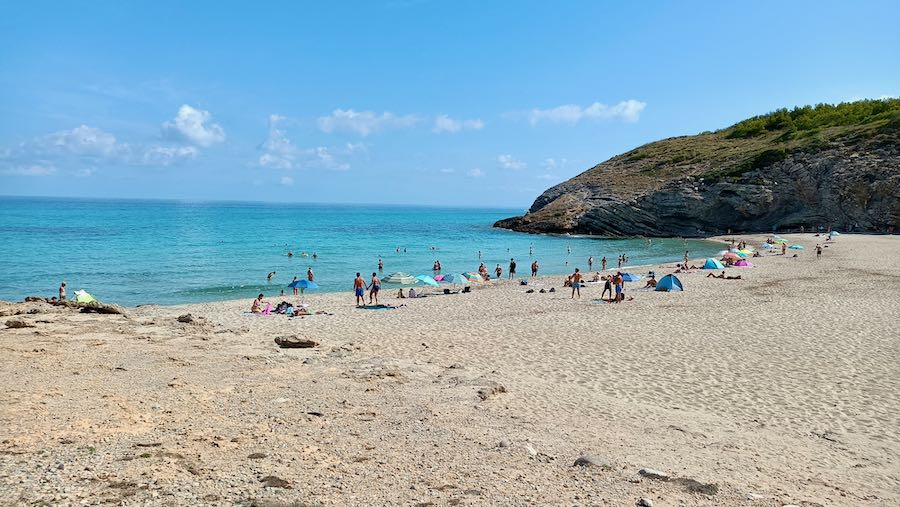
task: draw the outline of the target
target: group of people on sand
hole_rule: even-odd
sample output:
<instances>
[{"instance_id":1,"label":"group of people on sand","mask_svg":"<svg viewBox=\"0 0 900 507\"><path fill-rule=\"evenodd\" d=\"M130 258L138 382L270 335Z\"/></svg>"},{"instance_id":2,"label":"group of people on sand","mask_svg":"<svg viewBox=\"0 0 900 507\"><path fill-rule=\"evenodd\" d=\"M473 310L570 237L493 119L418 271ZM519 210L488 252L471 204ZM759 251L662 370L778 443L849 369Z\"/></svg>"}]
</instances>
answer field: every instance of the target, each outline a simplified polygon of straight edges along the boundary
<instances>
[{"instance_id":1,"label":"group of people on sand","mask_svg":"<svg viewBox=\"0 0 900 507\"><path fill-rule=\"evenodd\" d=\"M365 290L369 291L369 305L373 304L378 305L378 294L381 289L381 281L376 272L372 273L370 284L367 284L359 272L357 272L353 284L357 307L362 307L366 306L365 297Z\"/></svg>"}]
</instances>

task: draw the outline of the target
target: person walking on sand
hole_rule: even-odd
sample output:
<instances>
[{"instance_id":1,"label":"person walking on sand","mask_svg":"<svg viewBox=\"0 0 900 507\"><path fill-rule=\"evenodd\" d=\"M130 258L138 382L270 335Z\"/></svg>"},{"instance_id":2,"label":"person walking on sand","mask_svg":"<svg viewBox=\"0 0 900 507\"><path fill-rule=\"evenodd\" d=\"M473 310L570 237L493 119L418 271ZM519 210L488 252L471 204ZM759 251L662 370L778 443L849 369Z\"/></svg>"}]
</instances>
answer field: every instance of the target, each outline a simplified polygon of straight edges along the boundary
<instances>
[{"instance_id":1,"label":"person walking on sand","mask_svg":"<svg viewBox=\"0 0 900 507\"><path fill-rule=\"evenodd\" d=\"M365 292L366 284L364 280L359 272L357 271L353 286L356 298L356 306L358 307L365 306Z\"/></svg>"},{"instance_id":2,"label":"person walking on sand","mask_svg":"<svg viewBox=\"0 0 900 507\"><path fill-rule=\"evenodd\" d=\"M502 273L503 271L501 266L499 265L501 264L497 264L496 269L495 267L496 278L499 279L502 277Z\"/></svg>"},{"instance_id":3,"label":"person walking on sand","mask_svg":"<svg viewBox=\"0 0 900 507\"><path fill-rule=\"evenodd\" d=\"M605 256L603 256L601 260L601 271L606 271L607 267L607 260Z\"/></svg>"},{"instance_id":4,"label":"person walking on sand","mask_svg":"<svg viewBox=\"0 0 900 507\"><path fill-rule=\"evenodd\" d=\"M381 282L379 278L375 272L373 271L370 285L367 287L370 290L369 295L369 304L372 304L374 298L374 304L378 305L378 294L380 290L381 286Z\"/></svg>"},{"instance_id":5,"label":"person walking on sand","mask_svg":"<svg viewBox=\"0 0 900 507\"><path fill-rule=\"evenodd\" d=\"M310 282L314 282L314 273L310 266L307 272L307 280Z\"/></svg>"},{"instance_id":6,"label":"person walking on sand","mask_svg":"<svg viewBox=\"0 0 900 507\"><path fill-rule=\"evenodd\" d=\"M531 277L534 278L536 277L538 272L539 267L538 260L537 262L536 260L532 262L531 267Z\"/></svg>"},{"instance_id":7,"label":"person walking on sand","mask_svg":"<svg viewBox=\"0 0 900 507\"><path fill-rule=\"evenodd\" d=\"M579 270L580 269L576 267L574 272L571 276L571 280L572 294L571 298L574 299L577 293L578 298L580 299L580 289L582 281L582 276Z\"/></svg>"},{"instance_id":8,"label":"person walking on sand","mask_svg":"<svg viewBox=\"0 0 900 507\"><path fill-rule=\"evenodd\" d=\"M593 262L594 260L593 256L589 256L588 260L587 260L589 268L589 271L592 271Z\"/></svg>"},{"instance_id":9,"label":"person walking on sand","mask_svg":"<svg viewBox=\"0 0 900 507\"><path fill-rule=\"evenodd\" d=\"M516 263L512 257L510 260L508 277L510 280L514 278L515 278L516 272Z\"/></svg>"},{"instance_id":10,"label":"person walking on sand","mask_svg":"<svg viewBox=\"0 0 900 507\"><path fill-rule=\"evenodd\" d=\"M299 291L298 287L294 286L293 289L293 295L295 296L299 295ZM292 285L298 281L298 277L296 276L294 276L292 281Z\"/></svg>"},{"instance_id":11,"label":"person walking on sand","mask_svg":"<svg viewBox=\"0 0 900 507\"><path fill-rule=\"evenodd\" d=\"M65 281L62 281L59 287L58 294L59 292L59 301L64 301L67 299L66 288L67 286Z\"/></svg>"},{"instance_id":12,"label":"person walking on sand","mask_svg":"<svg viewBox=\"0 0 900 507\"><path fill-rule=\"evenodd\" d=\"M624 290L624 281L621 272L617 272L614 279L615 291L616 292L615 301L617 303L624 298L623 292Z\"/></svg>"}]
</instances>

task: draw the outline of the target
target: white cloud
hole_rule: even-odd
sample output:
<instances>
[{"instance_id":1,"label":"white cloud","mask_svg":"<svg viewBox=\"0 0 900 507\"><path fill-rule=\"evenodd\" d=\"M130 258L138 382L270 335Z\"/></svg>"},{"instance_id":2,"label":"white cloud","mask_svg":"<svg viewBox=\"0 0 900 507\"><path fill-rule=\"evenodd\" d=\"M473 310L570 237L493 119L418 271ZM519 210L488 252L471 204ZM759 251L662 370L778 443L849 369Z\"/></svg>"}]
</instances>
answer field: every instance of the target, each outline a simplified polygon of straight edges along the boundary
<instances>
[{"instance_id":1,"label":"white cloud","mask_svg":"<svg viewBox=\"0 0 900 507\"><path fill-rule=\"evenodd\" d=\"M619 120L631 123L638 121L641 113L646 107L645 102L630 99L611 106L597 102L583 108L581 106L572 104L564 105L549 109L532 109L528 114L528 119L532 126L543 121L550 122L575 124L583 119L592 120Z\"/></svg>"},{"instance_id":2,"label":"white cloud","mask_svg":"<svg viewBox=\"0 0 900 507\"><path fill-rule=\"evenodd\" d=\"M484 176L485 174L482 170L478 168L475 168L468 171L467 175L474 178L479 178Z\"/></svg>"},{"instance_id":3,"label":"white cloud","mask_svg":"<svg viewBox=\"0 0 900 507\"><path fill-rule=\"evenodd\" d=\"M547 180L556 180L559 178L555 175L551 174L547 173L549 174L542 174L537 176L538 179Z\"/></svg>"},{"instance_id":4,"label":"white cloud","mask_svg":"<svg viewBox=\"0 0 900 507\"><path fill-rule=\"evenodd\" d=\"M11 176L28 176L32 177L47 176L57 173L57 169L51 165L46 165L34 164L34 165L10 167L6 169L0 170L0 174Z\"/></svg>"},{"instance_id":5,"label":"white cloud","mask_svg":"<svg viewBox=\"0 0 900 507\"><path fill-rule=\"evenodd\" d=\"M71 130L54 133L43 139L44 149L56 150L72 154L93 157L107 157L112 156L123 150L125 146L118 143L113 135L92 127L82 125Z\"/></svg>"},{"instance_id":6,"label":"white cloud","mask_svg":"<svg viewBox=\"0 0 900 507\"><path fill-rule=\"evenodd\" d=\"M144 149L141 159L141 162L146 165L156 165L167 166L190 159L196 159L200 151L195 146L177 146L153 145Z\"/></svg>"},{"instance_id":7,"label":"white cloud","mask_svg":"<svg viewBox=\"0 0 900 507\"><path fill-rule=\"evenodd\" d=\"M293 186L294 184L294 180L292 177L288 176L284 176L280 178L279 183L283 186Z\"/></svg>"},{"instance_id":8,"label":"white cloud","mask_svg":"<svg viewBox=\"0 0 900 507\"><path fill-rule=\"evenodd\" d=\"M520 170L525 169L527 165L524 162L517 160L508 154L504 154L497 157L498 164L502 168L512 170Z\"/></svg>"},{"instance_id":9,"label":"white cloud","mask_svg":"<svg viewBox=\"0 0 900 507\"><path fill-rule=\"evenodd\" d=\"M355 111L351 109L336 109L329 115L318 118L319 129L327 133L338 131L348 131L357 133L363 136L367 136L372 133L389 128L408 128L419 122L419 117L412 115L398 116L390 112L384 112L379 115L371 111Z\"/></svg>"},{"instance_id":10,"label":"white cloud","mask_svg":"<svg viewBox=\"0 0 900 507\"><path fill-rule=\"evenodd\" d=\"M180 107L174 120L162 123L162 128L164 136L170 139L181 141L204 147L223 142L225 137L224 129L218 124L211 122L211 115L208 111L196 109L186 104Z\"/></svg>"},{"instance_id":11,"label":"white cloud","mask_svg":"<svg viewBox=\"0 0 900 507\"><path fill-rule=\"evenodd\" d=\"M259 157L259 165L266 167L271 167L281 169L289 169L293 168L298 152L296 146L292 143L283 129L279 128L279 124L283 122L286 118L272 113L269 118L269 133L267 138L261 147L265 152Z\"/></svg>"},{"instance_id":12,"label":"white cloud","mask_svg":"<svg viewBox=\"0 0 900 507\"><path fill-rule=\"evenodd\" d=\"M453 119L446 115L440 115L435 118L433 132L439 133L444 132L454 133L463 130L479 130L483 128L485 123L480 119L473 119L459 120Z\"/></svg>"},{"instance_id":13,"label":"white cloud","mask_svg":"<svg viewBox=\"0 0 900 507\"><path fill-rule=\"evenodd\" d=\"M455 172L455 170L451 168L441 168L443 169L439 169L439 172L443 174L451 174Z\"/></svg>"}]
</instances>

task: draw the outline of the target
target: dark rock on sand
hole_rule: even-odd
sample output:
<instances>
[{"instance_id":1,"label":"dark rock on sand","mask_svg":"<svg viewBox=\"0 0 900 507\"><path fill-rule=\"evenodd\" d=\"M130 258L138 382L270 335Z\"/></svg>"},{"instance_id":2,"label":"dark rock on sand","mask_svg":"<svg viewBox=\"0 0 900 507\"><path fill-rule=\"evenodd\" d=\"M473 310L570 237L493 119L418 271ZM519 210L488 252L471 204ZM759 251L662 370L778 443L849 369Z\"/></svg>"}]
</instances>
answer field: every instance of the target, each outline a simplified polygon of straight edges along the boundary
<instances>
[{"instance_id":1,"label":"dark rock on sand","mask_svg":"<svg viewBox=\"0 0 900 507\"><path fill-rule=\"evenodd\" d=\"M290 483L286 480L279 478L275 476L266 476L260 480L264 487L290 489L291 487Z\"/></svg>"},{"instance_id":2,"label":"dark rock on sand","mask_svg":"<svg viewBox=\"0 0 900 507\"><path fill-rule=\"evenodd\" d=\"M267 457L268 455L265 453L260 452L256 452L249 455L248 454L248 459L262 459Z\"/></svg>"},{"instance_id":3,"label":"dark rock on sand","mask_svg":"<svg viewBox=\"0 0 900 507\"><path fill-rule=\"evenodd\" d=\"M192 314L188 313L188 314L181 315L177 317L177 321L182 323L186 323L190 324L195 322L195 320Z\"/></svg>"},{"instance_id":4,"label":"dark rock on sand","mask_svg":"<svg viewBox=\"0 0 900 507\"><path fill-rule=\"evenodd\" d=\"M669 475L664 472L650 468L641 468L638 473L643 477L656 480L667 481L669 480Z\"/></svg>"},{"instance_id":5,"label":"dark rock on sand","mask_svg":"<svg viewBox=\"0 0 900 507\"><path fill-rule=\"evenodd\" d=\"M14 329L36 327L33 325L21 320L15 320L11 319L6 321L5 324L7 328Z\"/></svg>"},{"instance_id":6,"label":"dark rock on sand","mask_svg":"<svg viewBox=\"0 0 900 507\"><path fill-rule=\"evenodd\" d=\"M95 301L90 303L80 305L80 313L112 314L125 316L126 314L125 310L117 305L100 303Z\"/></svg>"},{"instance_id":7,"label":"dark rock on sand","mask_svg":"<svg viewBox=\"0 0 900 507\"><path fill-rule=\"evenodd\" d=\"M609 462L603 459L593 455L582 455L575 460L573 466L590 467L599 467L608 470L612 468Z\"/></svg>"},{"instance_id":8,"label":"dark rock on sand","mask_svg":"<svg viewBox=\"0 0 900 507\"><path fill-rule=\"evenodd\" d=\"M496 382L492 382L486 386L479 389L477 393L478 397L483 401L497 394L505 393L507 392L506 388L502 385Z\"/></svg>"},{"instance_id":9,"label":"dark rock on sand","mask_svg":"<svg viewBox=\"0 0 900 507\"><path fill-rule=\"evenodd\" d=\"M278 337L273 341L281 348L312 348L318 346L318 342L308 339L299 337L295 335Z\"/></svg>"}]
</instances>

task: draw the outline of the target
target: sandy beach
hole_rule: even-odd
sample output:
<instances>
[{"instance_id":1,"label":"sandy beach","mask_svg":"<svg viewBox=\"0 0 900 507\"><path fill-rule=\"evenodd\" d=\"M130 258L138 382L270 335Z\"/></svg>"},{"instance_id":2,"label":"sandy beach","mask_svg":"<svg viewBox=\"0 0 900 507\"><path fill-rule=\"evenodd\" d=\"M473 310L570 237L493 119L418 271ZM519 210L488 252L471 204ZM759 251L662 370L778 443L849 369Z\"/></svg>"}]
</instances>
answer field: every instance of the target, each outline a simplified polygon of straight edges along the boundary
<instances>
[{"instance_id":1,"label":"sandy beach","mask_svg":"<svg viewBox=\"0 0 900 507\"><path fill-rule=\"evenodd\" d=\"M675 294L641 290L642 282L627 285L633 300L619 304L596 303L603 285L588 286L574 302L560 277L541 277L531 288L557 287L555 293L530 293L516 283L499 283L464 294L400 300L388 289L383 302L406 305L392 311L355 309L349 273L346 293L305 295L312 309L331 313L300 318L246 316L251 300L179 306L145 306L127 309L127 316L86 314L41 303L1 304L2 322L17 321L28 327L0 329L0 505L634 505L645 499L654 506L900 505L900 237L840 235L817 261L814 246L825 238L797 234L784 237L807 248L796 257L765 254L752 268L727 270L743 280L706 279L707 270L679 275L687 290ZM273 339L291 334L316 341L312 349L279 349ZM674 271L674 264L653 268L660 276ZM756 247L764 236L743 236ZM190 312L192 323L176 319Z\"/></svg>"}]
</instances>

